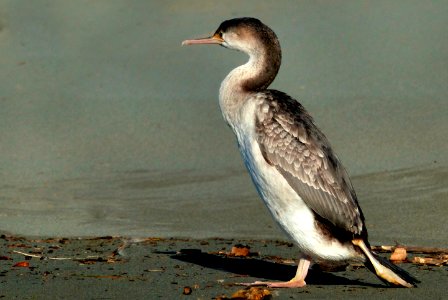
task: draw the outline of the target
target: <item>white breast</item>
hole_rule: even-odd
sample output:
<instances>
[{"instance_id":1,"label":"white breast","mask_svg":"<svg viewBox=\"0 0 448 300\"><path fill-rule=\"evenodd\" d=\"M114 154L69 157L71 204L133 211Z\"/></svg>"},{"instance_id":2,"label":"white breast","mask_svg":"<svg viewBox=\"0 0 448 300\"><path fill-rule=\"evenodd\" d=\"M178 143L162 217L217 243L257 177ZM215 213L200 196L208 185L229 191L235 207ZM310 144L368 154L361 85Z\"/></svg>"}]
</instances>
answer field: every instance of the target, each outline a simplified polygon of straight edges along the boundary
<instances>
[{"instance_id":1,"label":"white breast","mask_svg":"<svg viewBox=\"0 0 448 300\"><path fill-rule=\"evenodd\" d=\"M241 106L238 113L233 115L232 120L227 119L237 137L238 143L242 157L255 185L258 192L276 221L280 226L297 244L302 251L310 256L333 260L344 260L352 258L354 254L352 250L348 249L335 240L330 241L322 236L315 226L315 222L313 213L299 196L290 186L284 177L278 172L276 168L268 164L264 158L256 139L255 118L259 106L263 100L254 97L249 99Z\"/></svg>"}]
</instances>

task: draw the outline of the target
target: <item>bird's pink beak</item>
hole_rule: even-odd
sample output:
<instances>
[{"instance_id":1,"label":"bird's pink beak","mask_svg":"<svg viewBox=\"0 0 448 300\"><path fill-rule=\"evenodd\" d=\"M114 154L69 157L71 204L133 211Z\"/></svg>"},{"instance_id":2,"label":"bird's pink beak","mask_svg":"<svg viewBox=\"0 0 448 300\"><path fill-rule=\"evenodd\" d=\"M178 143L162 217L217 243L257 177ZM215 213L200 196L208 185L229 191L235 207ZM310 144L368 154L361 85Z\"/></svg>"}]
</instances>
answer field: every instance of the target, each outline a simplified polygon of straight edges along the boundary
<instances>
[{"instance_id":1,"label":"bird's pink beak","mask_svg":"<svg viewBox=\"0 0 448 300\"><path fill-rule=\"evenodd\" d=\"M224 41L220 35L218 34L214 34L213 36L205 38L201 38L197 39L186 40L182 42L182 45L186 45L203 44L222 44Z\"/></svg>"}]
</instances>

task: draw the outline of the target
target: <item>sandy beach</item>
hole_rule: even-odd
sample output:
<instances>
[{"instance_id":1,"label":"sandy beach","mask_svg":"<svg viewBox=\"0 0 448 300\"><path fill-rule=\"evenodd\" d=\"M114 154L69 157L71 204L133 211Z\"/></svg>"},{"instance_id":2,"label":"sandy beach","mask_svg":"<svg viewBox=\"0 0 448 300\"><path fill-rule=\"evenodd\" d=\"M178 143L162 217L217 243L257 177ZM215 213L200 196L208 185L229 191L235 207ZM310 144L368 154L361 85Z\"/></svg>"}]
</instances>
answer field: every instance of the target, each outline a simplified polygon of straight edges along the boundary
<instances>
[{"instance_id":1,"label":"sandy beach","mask_svg":"<svg viewBox=\"0 0 448 300\"><path fill-rule=\"evenodd\" d=\"M287 280L295 274L298 250L275 225L260 200L251 196L247 201L223 205L216 201L214 209L183 206L168 211L158 210L157 205L137 203L123 227L114 216L98 217L90 222L79 224L78 218L59 220L63 228L49 236L41 232L54 230L51 223L39 222L43 227L34 230L33 220L24 219L29 231L39 230L41 236L27 237L6 233L0 237L1 297L25 299L116 299L126 297L138 299L216 299L220 296L230 297L244 288L234 283L261 280ZM448 168L432 168L379 173L354 177L366 218L372 245L402 245L446 248L447 225L444 221L447 209L447 188ZM400 265L421 281L417 288L409 289L388 288L362 266L349 266L346 270L324 271L314 266L309 275L307 288L299 289L267 289L274 299L332 299L337 298L392 299L444 299L448 274L447 263L441 265L405 263ZM252 256L240 258L227 255L236 244L249 245ZM154 188L154 182L142 179L141 174L128 185L141 187L145 193ZM91 228L91 237L63 238L65 233L75 237L81 225ZM100 233L107 232L109 223L121 236L95 237ZM24 227L15 225L13 217L2 219L2 227ZM420 253L411 253L407 259L428 256ZM142 228L142 218L150 215L147 227ZM126 211L127 204L112 207L118 211ZM238 182L222 177L219 181ZM192 292L184 296L184 287ZM146 209L152 212L137 213ZM19 266L23 261L30 265ZM50 210L50 215L58 213ZM71 232L65 228L73 228Z\"/></svg>"},{"instance_id":2,"label":"sandy beach","mask_svg":"<svg viewBox=\"0 0 448 300\"><path fill-rule=\"evenodd\" d=\"M217 47L181 47L181 40L209 35L225 19L242 16L258 17L275 30L283 48L283 64L272 86L300 100L325 133L350 174L366 219L371 245L396 245L448 248L446 213L448 209L448 51L448 1L392 1L247 1L237 4L230 1L63 1L44 0L28 1L5 0L0 2L0 299L113 299L125 297L139 299L208 299L231 296L243 287L233 284L261 279L284 280L294 275L298 251L276 225L260 200L243 165L232 134L222 119L217 101L220 82L230 70L248 59L242 54ZM415 289L388 289L363 267L353 266L338 272L313 268L306 289L268 291L274 299L323 298L444 299L448 276L447 266L420 265L408 262L401 265L423 282ZM254 255L243 258L226 255L235 244L249 245ZM192 294L183 295L187 286Z\"/></svg>"},{"instance_id":3,"label":"sandy beach","mask_svg":"<svg viewBox=\"0 0 448 300\"><path fill-rule=\"evenodd\" d=\"M0 264L1 268L0 279L2 287L0 297L7 299L117 299L127 297L135 299L218 299L230 299L233 294L241 290L248 289L236 284L262 279L275 280L287 280L295 274L294 256L298 254L290 242L266 240L205 239L201 240L148 238L139 240L107 237L84 239L53 238L49 239L28 239L6 236L1 236L0 241L2 249L8 249L8 256L1 256ZM448 273L445 267L427 266L404 263L400 265L422 281L418 288L406 289L385 287L371 272L359 266L350 266L346 270L332 271L324 271L316 265L310 270L307 281L308 285L301 289L266 289L273 299L333 299L337 298L390 299L442 299L446 296L445 286ZM250 257L237 257L229 255L232 245L250 245ZM35 257L22 255L26 252Z\"/></svg>"}]
</instances>

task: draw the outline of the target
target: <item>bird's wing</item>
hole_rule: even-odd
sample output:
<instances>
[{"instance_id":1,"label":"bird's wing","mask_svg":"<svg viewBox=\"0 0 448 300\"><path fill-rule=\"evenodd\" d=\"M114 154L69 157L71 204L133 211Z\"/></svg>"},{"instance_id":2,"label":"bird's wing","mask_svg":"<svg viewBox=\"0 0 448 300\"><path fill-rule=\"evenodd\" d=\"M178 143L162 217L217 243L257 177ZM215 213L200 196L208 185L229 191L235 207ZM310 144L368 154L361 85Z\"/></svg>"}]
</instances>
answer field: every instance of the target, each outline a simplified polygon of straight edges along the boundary
<instances>
[{"instance_id":1,"label":"bird's wing","mask_svg":"<svg viewBox=\"0 0 448 300\"><path fill-rule=\"evenodd\" d=\"M256 118L257 139L264 157L268 163L275 167L283 175L290 185L313 211L321 217L327 220L337 227L342 228L354 234L361 234L364 227L364 218L357 202L357 198L347 173L332 150L325 136L316 126L310 116L298 102L285 94L277 91L271 90L263 103L259 108Z\"/></svg>"}]
</instances>

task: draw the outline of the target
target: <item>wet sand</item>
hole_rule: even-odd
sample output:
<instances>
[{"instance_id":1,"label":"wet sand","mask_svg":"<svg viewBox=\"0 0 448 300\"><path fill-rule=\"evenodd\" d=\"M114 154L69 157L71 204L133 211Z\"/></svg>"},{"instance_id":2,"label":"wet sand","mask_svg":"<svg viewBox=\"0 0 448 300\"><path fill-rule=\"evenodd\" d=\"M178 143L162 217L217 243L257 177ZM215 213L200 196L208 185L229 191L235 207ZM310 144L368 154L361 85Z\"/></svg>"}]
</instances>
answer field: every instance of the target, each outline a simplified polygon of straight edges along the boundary
<instances>
[{"instance_id":1,"label":"wet sand","mask_svg":"<svg viewBox=\"0 0 448 300\"><path fill-rule=\"evenodd\" d=\"M29 239L7 236L1 236L0 241L0 264L1 268L0 277L1 288L0 297L26 299L117 299L121 298L144 299L213 299L219 296L230 296L243 288L235 283L253 282L255 280L288 280L294 276L296 269L293 261L298 254L292 244L282 241L264 240L208 239L199 240L183 239L150 239L134 240L108 237L88 239ZM443 299L446 295L447 267L419 266L409 263L402 263L402 267L422 281L418 288L406 289L386 287L372 274L365 268L358 266L349 266L346 270L334 271L324 271L316 265L309 272L306 287L299 289L268 289L274 299L333 299L337 298L388 299ZM239 257L229 256L232 246L238 244L250 245L251 257ZM184 295L184 288L191 288L191 295ZM31 253L35 258L27 257L20 253ZM28 263L28 266L17 266L18 263Z\"/></svg>"},{"instance_id":2,"label":"wet sand","mask_svg":"<svg viewBox=\"0 0 448 300\"><path fill-rule=\"evenodd\" d=\"M11 186L2 189L0 228L10 233L28 236L100 236L105 235L139 237L228 238L269 239L286 239L273 220L257 194L246 171L242 169L209 174L193 171L169 173L145 171L111 174L101 179L93 178L83 178L50 182L42 186ZM408 169L354 176L353 183L366 219L372 244L383 243L392 244L396 241L422 245L444 247L448 245L448 223L444 222L448 204L448 167L436 166Z\"/></svg>"},{"instance_id":3,"label":"wet sand","mask_svg":"<svg viewBox=\"0 0 448 300\"><path fill-rule=\"evenodd\" d=\"M224 295L228 297L242 288L233 283L260 280L286 280L294 275L298 251L276 227L258 199L250 197L246 203L226 205L227 209L218 205L213 212L201 210L196 202L191 209L180 206L162 214L147 203L140 207L134 207L127 222L134 221L131 227L140 228L127 237L79 238L53 238L32 237L24 238L5 233L0 239L0 282L2 287L0 297L25 299L54 298L64 298L113 299L126 297L152 299L175 299L179 298L208 299ZM355 182L367 220L372 245L394 245L396 240L403 245L447 247L446 225L448 168L413 169L355 177ZM441 299L445 298L448 275L448 266L429 266L404 263L400 265L421 281L417 288L409 289L388 288L366 269L358 266L349 266L346 270L335 272L325 272L316 267L311 270L306 288L289 290L269 289L275 299L363 298L368 299ZM238 258L225 255L236 243L250 246L254 255L247 258ZM153 189L159 186L141 174L125 184L134 188ZM151 210L146 231L142 228L143 224L135 214L149 205ZM118 232L130 229L101 217L94 224L108 224ZM200 238L160 238L164 236L204 236ZM13 267L19 262L29 262L28 267ZM191 295L183 295L184 286L192 289ZM208 178L214 180L230 180L224 177ZM36 257L26 259L25 252ZM165 224L156 231L157 224ZM173 182L165 182L172 188ZM46 223L38 219L36 224Z\"/></svg>"},{"instance_id":4,"label":"wet sand","mask_svg":"<svg viewBox=\"0 0 448 300\"><path fill-rule=\"evenodd\" d=\"M209 34L224 19L245 15L259 17L277 32L284 52L282 69L272 87L287 92L302 102L328 137L350 173L367 221L371 243L375 245L400 243L421 246L447 247L448 175L447 60L447 1L418 2L336 1L304 2L246 1L237 6L234 2L98 1L61 2L48 0L25 2L8 0L0 2L0 105L0 230L7 235L0 239L2 260L0 296L23 298L210 298L223 294L229 296L238 288L230 283L258 278L286 279L295 272L293 267L275 264L272 255L293 260L298 254L274 223L257 195L238 154L233 136L222 120L217 102L219 84L229 70L246 60L243 55L219 48L181 48L182 39ZM302 290L274 290L274 298L442 298L447 279L447 267L419 267L405 263L404 267L423 281L416 290L388 289L364 269L332 273L312 272L308 287ZM247 259L236 260L213 254L238 242L248 244L261 255ZM47 256L74 257L98 255L101 259L83 261L30 259L30 267L12 267L24 257L11 251L16 250ZM124 239L163 238L132 244L113 263L106 260ZM182 296L183 286L193 287L191 296ZM119 237L111 239L85 239L105 235ZM195 250L178 255L182 248Z\"/></svg>"}]
</instances>

